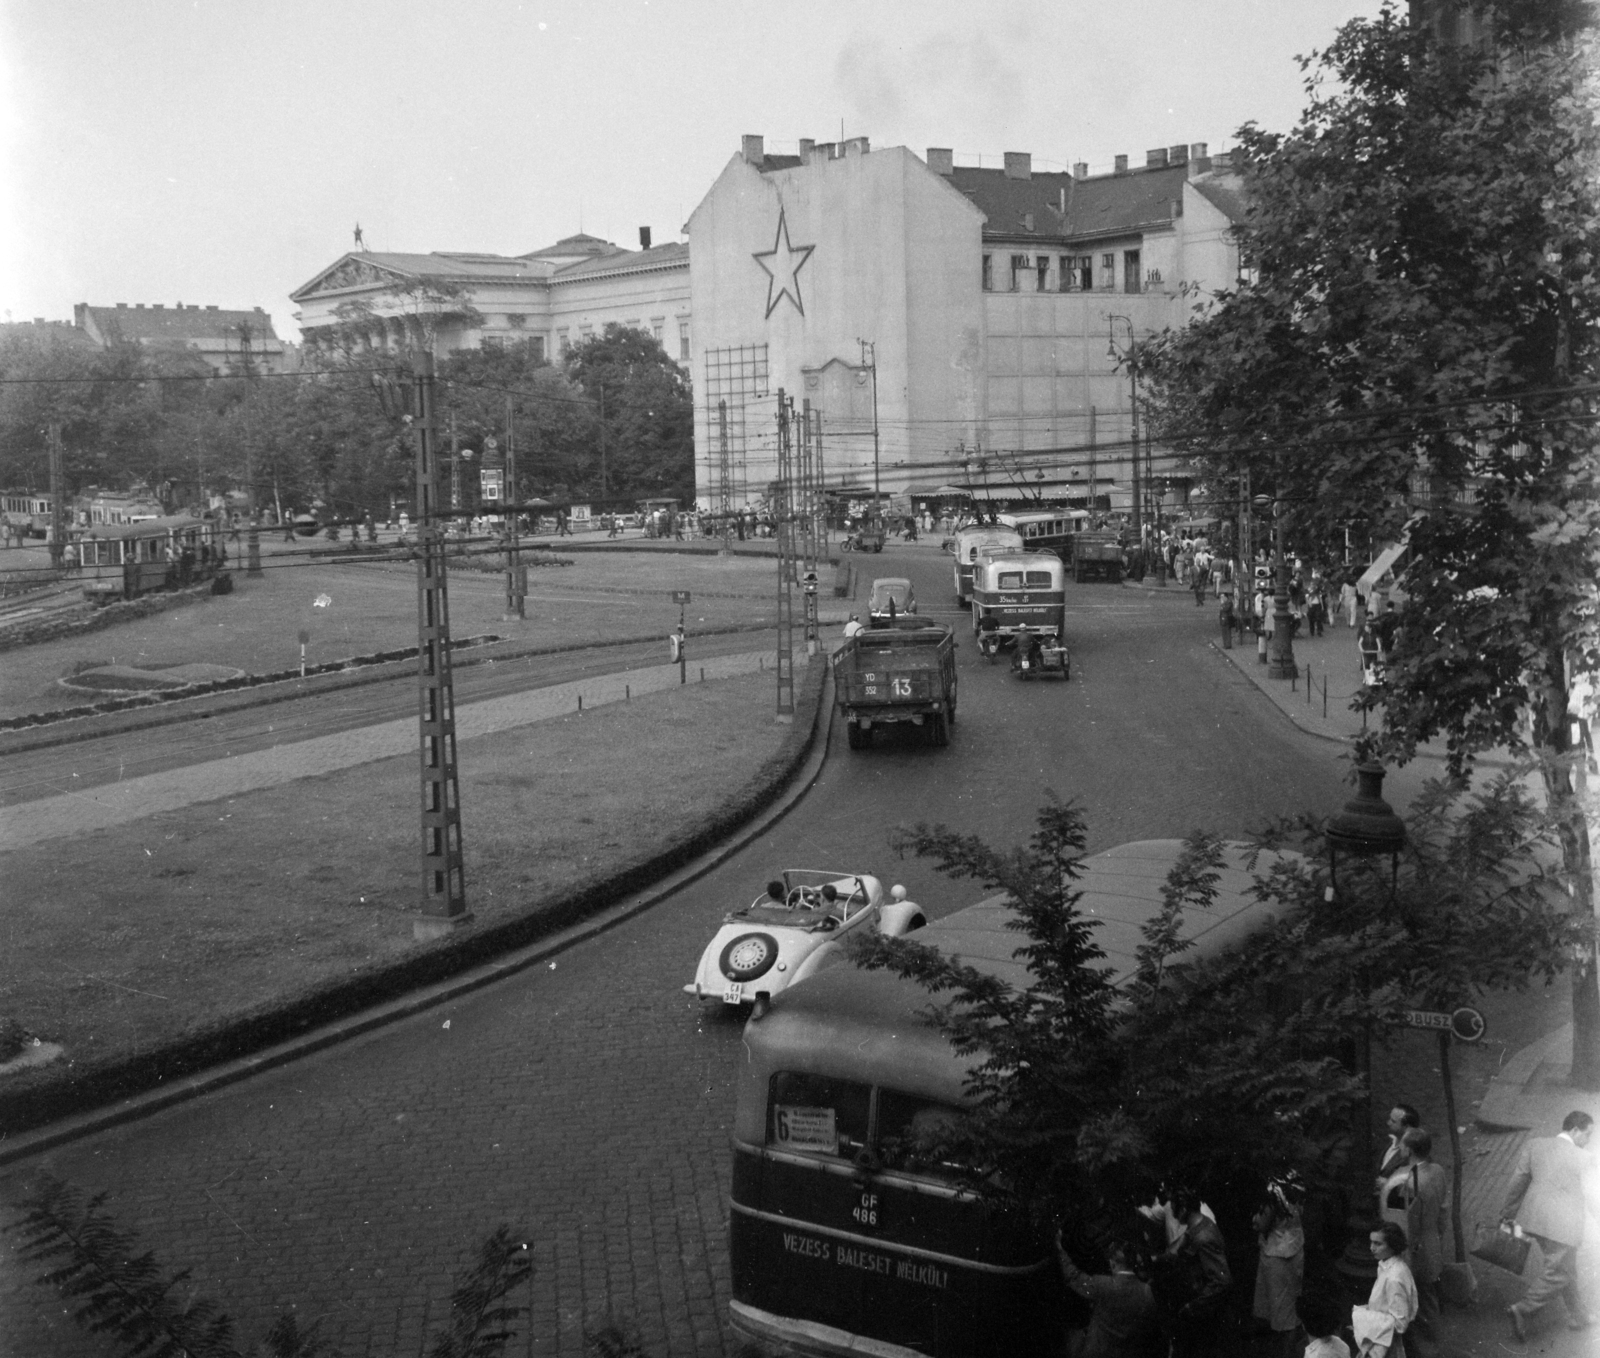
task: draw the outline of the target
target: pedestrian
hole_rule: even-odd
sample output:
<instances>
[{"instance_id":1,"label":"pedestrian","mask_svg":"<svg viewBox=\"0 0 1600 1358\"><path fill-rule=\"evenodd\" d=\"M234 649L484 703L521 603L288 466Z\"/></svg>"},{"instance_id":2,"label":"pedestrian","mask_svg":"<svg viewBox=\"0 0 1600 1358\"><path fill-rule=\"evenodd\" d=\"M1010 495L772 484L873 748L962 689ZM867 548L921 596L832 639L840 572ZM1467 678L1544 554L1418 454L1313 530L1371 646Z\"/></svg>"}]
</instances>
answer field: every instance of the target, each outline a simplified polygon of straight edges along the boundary
<instances>
[{"instance_id":1,"label":"pedestrian","mask_svg":"<svg viewBox=\"0 0 1600 1358\"><path fill-rule=\"evenodd\" d=\"M843 635L847 640L858 635L866 629L860 620L858 614L851 614L843 630Z\"/></svg>"},{"instance_id":2,"label":"pedestrian","mask_svg":"<svg viewBox=\"0 0 1600 1358\"><path fill-rule=\"evenodd\" d=\"M1400 618L1393 599L1389 598L1385 602L1383 609L1374 627L1379 647L1380 663L1387 667L1397 641L1400 624Z\"/></svg>"},{"instance_id":3,"label":"pedestrian","mask_svg":"<svg viewBox=\"0 0 1600 1358\"><path fill-rule=\"evenodd\" d=\"M1501 1213L1503 1225L1517 1220L1538 1245L1543 1260L1540 1275L1528 1288L1523 1298L1507 1308L1512 1330L1519 1342L1526 1339L1526 1322L1560 1294L1566 1303L1569 1329L1587 1328L1592 1321L1578 1294L1575 1272L1576 1256L1583 1242L1587 1192L1593 1189L1594 1164L1584 1150L1592 1135L1593 1117L1577 1109L1565 1116L1559 1136L1531 1140L1524 1146Z\"/></svg>"},{"instance_id":4,"label":"pedestrian","mask_svg":"<svg viewBox=\"0 0 1600 1358\"><path fill-rule=\"evenodd\" d=\"M1441 1312L1439 1286L1445 1260L1444 1241L1449 1219L1446 1175L1443 1167L1431 1159L1433 1141L1431 1133L1421 1128L1410 1128L1402 1137L1402 1146L1407 1154L1405 1196L1407 1213L1405 1227L1410 1244L1408 1260L1418 1292L1419 1304L1418 1329L1431 1338L1436 1337Z\"/></svg>"},{"instance_id":5,"label":"pedestrian","mask_svg":"<svg viewBox=\"0 0 1600 1358\"><path fill-rule=\"evenodd\" d=\"M1352 615L1352 627L1359 633L1364 627L1368 620L1367 598L1358 589L1354 595L1354 599Z\"/></svg>"},{"instance_id":6,"label":"pedestrian","mask_svg":"<svg viewBox=\"0 0 1600 1358\"><path fill-rule=\"evenodd\" d=\"M1364 624L1358 633L1357 644L1361 662L1363 684L1368 687L1377 687L1382 681L1379 642L1372 626Z\"/></svg>"},{"instance_id":7,"label":"pedestrian","mask_svg":"<svg viewBox=\"0 0 1600 1358\"><path fill-rule=\"evenodd\" d=\"M1354 583L1347 578L1341 585L1339 606L1341 613L1344 617L1346 626L1353 629L1355 625L1355 614L1357 594Z\"/></svg>"},{"instance_id":8,"label":"pedestrian","mask_svg":"<svg viewBox=\"0 0 1600 1358\"><path fill-rule=\"evenodd\" d=\"M1325 1295L1302 1299L1298 1309L1301 1320L1309 1339L1302 1358L1351 1358L1350 1349L1338 1332L1342 1319L1342 1309Z\"/></svg>"},{"instance_id":9,"label":"pedestrian","mask_svg":"<svg viewBox=\"0 0 1600 1358\"><path fill-rule=\"evenodd\" d=\"M1397 1102L1390 1107L1386 1123L1388 1143L1380 1158L1376 1187L1381 1191L1385 1180L1392 1171L1405 1161L1403 1139L1406 1131L1420 1126L1421 1118L1417 1108L1407 1103Z\"/></svg>"},{"instance_id":10,"label":"pedestrian","mask_svg":"<svg viewBox=\"0 0 1600 1358\"><path fill-rule=\"evenodd\" d=\"M1405 1358L1405 1346L1402 1337L1417 1313L1417 1295L1414 1281L1404 1257L1408 1242L1403 1226L1385 1221L1371 1232L1368 1238L1371 1252L1378 1265L1377 1273L1367 1305L1353 1307L1352 1328L1360 1358Z\"/></svg>"},{"instance_id":11,"label":"pedestrian","mask_svg":"<svg viewBox=\"0 0 1600 1358\"><path fill-rule=\"evenodd\" d=\"M1177 1267L1180 1303L1173 1319L1173 1358L1203 1358L1217 1352L1219 1321L1232 1282L1224 1240L1216 1223L1202 1212L1200 1196L1193 1189L1183 1188L1173 1194L1172 1212L1185 1225L1183 1234L1168 1252Z\"/></svg>"},{"instance_id":12,"label":"pedestrian","mask_svg":"<svg viewBox=\"0 0 1600 1358\"><path fill-rule=\"evenodd\" d=\"M1298 1177L1292 1173L1268 1182L1266 1194L1251 1221L1258 1235L1260 1253L1251 1315L1265 1323L1271 1337L1266 1352L1273 1358L1292 1358L1300 1324L1296 1304L1304 1283L1305 1241L1300 1209L1303 1194Z\"/></svg>"},{"instance_id":13,"label":"pedestrian","mask_svg":"<svg viewBox=\"0 0 1600 1358\"><path fill-rule=\"evenodd\" d=\"M1192 570L1191 586L1197 608L1203 606L1208 579L1206 572L1201 569L1197 561Z\"/></svg>"},{"instance_id":14,"label":"pedestrian","mask_svg":"<svg viewBox=\"0 0 1600 1358\"><path fill-rule=\"evenodd\" d=\"M76 543L70 540L63 546L62 557L62 564L64 571L73 572L79 568L79 550Z\"/></svg>"},{"instance_id":15,"label":"pedestrian","mask_svg":"<svg viewBox=\"0 0 1600 1358\"><path fill-rule=\"evenodd\" d=\"M1232 649L1235 620L1234 604L1231 595L1223 595L1219 607L1219 622L1222 634L1223 649Z\"/></svg>"},{"instance_id":16,"label":"pedestrian","mask_svg":"<svg viewBox=\"0 0 1600 1358\"><path fill-rule=\"evenodd\" d=\"M1064 1351L1068 1358L1162 1358L1164 1347L1155 1300L1149 1284L1140 1277L1133 1266L1139 1251L1131 1242L1114 1241L1107 1247L1108 1274L1085 1274L1069 1257L1058 1230L1055 1241L1056 1256L1063 1281L1069 1289L1090 1303L1092 1310L1088 1327L1069 1332Z\"/></svg>"}]
</instances>

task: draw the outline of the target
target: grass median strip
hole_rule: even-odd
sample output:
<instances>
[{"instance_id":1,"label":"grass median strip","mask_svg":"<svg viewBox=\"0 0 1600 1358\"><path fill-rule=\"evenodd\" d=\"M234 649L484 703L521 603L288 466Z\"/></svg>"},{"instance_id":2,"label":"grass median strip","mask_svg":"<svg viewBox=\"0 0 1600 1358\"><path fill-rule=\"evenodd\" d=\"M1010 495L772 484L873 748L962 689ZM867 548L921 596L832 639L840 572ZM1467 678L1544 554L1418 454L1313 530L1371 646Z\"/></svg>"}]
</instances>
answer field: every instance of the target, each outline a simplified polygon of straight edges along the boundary
<instances>
[{"instance_id":1,"label":"grass median strip","mask_svg":"<svg viewBox=\"0 0 1600 1358\"><path fill-rule=\"evenodd\" d=\"M6 900L0 914L0 1013L67 1051L58 1066L6 1076L0 1101L26 1100L30 1086L61 1083L74 1070L125 1061L344 978L402 962L418 948L411 935L419 904L416 755L409 754L7 854ZM782 745L789 730L772 722L770 677L758 674L680 688L461 742L460 767L468 898L477 931L540 909L540 903L610 876L618 867L688 838L719 814Z\"/></svg>"}]
</instances>

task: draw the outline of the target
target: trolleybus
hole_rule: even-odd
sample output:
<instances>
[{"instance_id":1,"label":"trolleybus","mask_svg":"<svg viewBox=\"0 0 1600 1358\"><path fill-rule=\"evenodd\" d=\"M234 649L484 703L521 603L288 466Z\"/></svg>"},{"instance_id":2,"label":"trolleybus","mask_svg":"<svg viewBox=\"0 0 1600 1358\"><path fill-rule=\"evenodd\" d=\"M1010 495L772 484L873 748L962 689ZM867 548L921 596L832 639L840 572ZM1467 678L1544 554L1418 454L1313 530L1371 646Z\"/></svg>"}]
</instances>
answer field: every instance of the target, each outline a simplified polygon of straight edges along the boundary
<instances>
[{"instance_id":1,"label":"trolleybus","mask_svg":"<svg viewBox=\"0 0 1600 1358\"><path fill-rule=\"evenodd\" d=\"M1015 528L997 524L974 524L959 530L955 535L953 543L954 562L953 569L954 589L961 607L967 607L971 597L973 566L984 551L1019 552L1023 550L1023 540Z\"/></svg>"}]
</instances>

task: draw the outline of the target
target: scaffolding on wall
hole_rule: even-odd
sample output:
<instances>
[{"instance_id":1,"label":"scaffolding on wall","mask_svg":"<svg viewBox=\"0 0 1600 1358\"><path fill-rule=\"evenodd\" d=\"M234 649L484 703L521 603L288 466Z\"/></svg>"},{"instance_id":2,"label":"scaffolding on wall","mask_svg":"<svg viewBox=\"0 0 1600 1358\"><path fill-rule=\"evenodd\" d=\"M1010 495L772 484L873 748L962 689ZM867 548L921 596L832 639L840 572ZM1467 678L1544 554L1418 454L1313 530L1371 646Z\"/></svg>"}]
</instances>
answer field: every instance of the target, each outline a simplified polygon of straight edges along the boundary
<instances>
[{"instance_id":1,"label":"scaffolding on wall","mask_svg":"<svg viewBox=\"0 0 1600 1358\"><path fill-rule=\"evenodd\" d=\"M708 435L706 469L707 497L716 510L741 509L749 502L748 465L750 444L747 429L747 413L755 401L769 396L769 351L766 343L709 349L704 354L705 373L703 388Z\"/></svg>"}]
</instances>

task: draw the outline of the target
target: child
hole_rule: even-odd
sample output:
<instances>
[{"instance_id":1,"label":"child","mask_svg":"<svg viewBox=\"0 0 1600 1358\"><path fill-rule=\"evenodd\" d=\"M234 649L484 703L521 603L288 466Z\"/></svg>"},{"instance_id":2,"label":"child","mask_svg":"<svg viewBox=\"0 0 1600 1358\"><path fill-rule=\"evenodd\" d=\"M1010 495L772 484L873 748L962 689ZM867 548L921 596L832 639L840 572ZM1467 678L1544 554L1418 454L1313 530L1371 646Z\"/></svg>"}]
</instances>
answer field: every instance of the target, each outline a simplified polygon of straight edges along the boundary
<instances>
[{"instance_id":1,"label":"child","mask_svg":"<svg viewBox=\"0 0 1600 1358\"><path fill-rule=\"evenodd\" d=\"M1338 1333L1343 1311L1326 1297L1313 1295L1300 1298L1298 1307L1301 1321L1310 1337L1303 1358L1351 1358L1349 1347Z\"/></svg>"}]
</instances>

